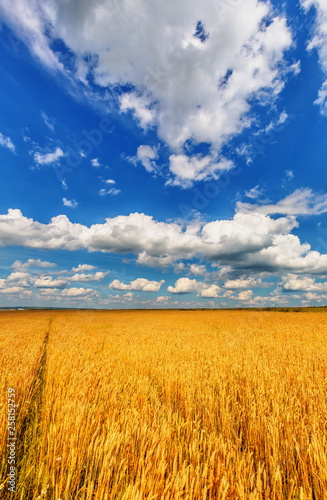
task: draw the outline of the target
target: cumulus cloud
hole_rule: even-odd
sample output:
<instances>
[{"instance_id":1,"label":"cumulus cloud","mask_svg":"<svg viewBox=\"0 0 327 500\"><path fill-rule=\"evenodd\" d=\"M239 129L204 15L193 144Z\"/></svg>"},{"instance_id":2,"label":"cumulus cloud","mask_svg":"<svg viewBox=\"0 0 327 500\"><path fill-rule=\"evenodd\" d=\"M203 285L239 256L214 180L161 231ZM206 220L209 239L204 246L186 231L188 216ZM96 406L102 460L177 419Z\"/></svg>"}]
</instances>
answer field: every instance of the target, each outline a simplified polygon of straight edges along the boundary
<instances>
[{"instance_id":1,"label":"cumulus cloud","mask_svg":"<svg viewBox=\"0 0 327 500\"><path fill-rule=\"evenodd\" d=\"M98 296L98 291L97 293L94 289L88 288L89 289L73 287L75 288L70 288L62 291L60 296L71 298L84 298L88 297L89 298L94 298Z\"/></svg>"},{"instance_id":2,"label":"cumulus cloud","mask_svg":"<svg viewBox=\"0 0 327 500\"><path fill-rule=\"evenodd\" d=\"M92 289L76 288L78 287L69 288L73 283L100 282L107 276L109 272L99 272L86 274L80 271L89 271L94 269L94 266L85 264L80 265L69 272L68 270L63 270L52 275L44 273L44 269L53 267L55 264L37 259L29 259L27 262L15 261L11 267L12 271L7 277L0 279L0 294L15 294L19 299L28 298L33 298L39 300L53 300L58 301L63 297L74 299L79 297L91 300L98 297L98 292ZM70 276L70 272L76 273ZM29 270L33 269L32 274Z\"/></svg>"},{"instance_id":3,"label":"cumulus cloud","mask_svg":"<svg viewBox=\"0 0 327 500\"><path fill-rule=\"evenodd\" d=\"M147 127L154 123L155 117L155 110L152 108L151 110L151 99L146 95L137 94L136 92L122 94L120 98L120 108L122 112L131 111L139 122L140 126L144 129L147 129Z\"/></svg>"},{"instance_id":4,"label":"cumulus cloud","mask_svg":"<svg viewBox=\"0 0 327 500\"><path fill-rule=\"evenodd\" d=\"M292 274L290 274L284 278L281 283L282 289L287 292L327 292L327 282L318 282L313 278L309 276L299 276Z\"/></svg>"},{"instance_id":5,"label":"cumulus cloud","mask_svg":"<svg viewBox=\"0 0 327 500\"><path fill-rule=\"evenodd\" d=\"M22 261L17 260L13 263L12 268L12 269L17 270L25 269L31 267L48 268L57 266L55 265L57 264L46 261L42 261L41 259L29 259L24 263L20 262Z\"/></svg>"},{"instance_id":6,"label":"cumulus cloud","mask_svg":"<svg viewBox=\"0 0 327 500\"><path fill-rule=\"evenodd\" d=\"M35 152L34 155L34 161L39 165L48 165L56 163L59 159L65 156L65 155L61 148L57 147L55 151L51 153L45 153L43 154L39 152Z\"/></svg>"},{"instance_id":7,"label":"cumulus cloud","mask_svg":"<svg viewBox=\"0 0 327 500\"><path fill-rule=\"evenodd\" d=\"M12 152L14 153L15 151L15 147L13 143L10 138L5 136L1 133L0 134L0 146L4 147L8 149Z\"/></svg>"},{"instance_id":8,"label":"cumulus cloud","mask_svg":"<svg viewBox=\"0 0 327 500\"><path fill-rule=\"evenodd\" d=\"M87 226L71 222L65 214L55 217L46 225L23 216L20 210L10 209L7 214L0 215L0 247L8 245L42 249L82 250L108 252L119 254L133 254L138 256L137 262L142 265L159 266L173 266L187 259L200 258L219 265L223 269L231 268L245 271L268 272L327 273L327 255L312 250L308 243L301 243L299 237L292 234L292 230L297 227L298 223L294 216L278 217L274 219L262 213L236 213L231 220L218 220L207 223L196 220L187 224L180 222L161 222L141 213L133 213L129 215L109 218L103 223ZM319 206L315 205L315 210L322 210L322 204L318 197Z\"/></svg>"},{"instance_id":9,"label":"cumulus cloud","mask_svg":"<svg viewBox=\"0 0 327 500\"><path fill-rule=\"evenodd\" d=\"M8 284L17 286L24 287L28 286L30 281L30 275L25 271L13 271L4 281L3 279L2 284Z\"/></svg>"},{"instance_id":10,"label":"cumulus cloud","mask_svg":"<svg viewBox=\"0 0 327 500\"><path fill-rule=\"evenodd\" d=\"M253 291L251 290L246 290L248 291L243 291L238 294L237 299L237 300L244 301L248 301L252 299L253 297Z\"/></svg>"},{"instance_id":11,"label":"cumulus cloud","mask_svg":"<svg viewBox=\"0 0 327 500\"><path fill-rule=\"evenodd\" d=\"M173 177L166 182L169 184L179 186L183 188L189 188L193 186L194 182L206 180L211 178L217 180L222 172L232 169L234 165L231 161L223 157L219 158L211 155L205 156L193 156L189 157L184 154L174 154L170 156L169 170Z\"/></svg>"},{"instance_id":12,"label":"cumulus cloud","mask_svg":"<svg viewBox=\"0 0 327 500\"><path fill-rule=\"evenodd\" d=\"M327 195L325 194L320 195L307 188L303 188L295 190L295 191L282 200L275 204L260 205L238 202L237 205L237 210L243 213L249 213L253 212L268 215L278 214L299 216L300 215L318 215L327 212Z\"/></svg>"},{"instance_id":13,"label":"cumulus cloud","mask_svg":"<svg viewBox=\"0 0 327 500\"><path fill-rule=\"evenodd\" d=\"M201 285L197 280L184 277L177 280L174 287L170 286L166 289L169 293L178 294L185 294L197 292L201 286Z\"/></svg>"},{"instance_id":14,"label":"cumulus cloud","mask_svg":"<svg viewBox=\"0 0 327 500\"><path fill-rule=\"evenodd\" d=\"M206 266L202 265L195 264L191 264L189 267L189 272L195 276L204 276L208 273L207 272Z\"/></svg>"},{"instance_id":15,"label":"cumulus cloud","mask_svg":"<svg viewBox=\"0 0 327 500\"><path fill-rule=\"evenodd\" d=\"M77 273L87 271L91 271L95 269L95 266L86 264L80 264L76 267L73 267L71 271Z\"/></svg>"},{"instance_id":16,"label":"cumulus cloud","mask_svg":"<svg viewBox=\"0 0 327 500\"><path fill-rule=\"evenodd\" d=\"M34 286L37 288L56 288L61 289L66 287L67 285L67 280L59 279L54 279L53 277L49 276L46 276L38 278L34 281Z\"/></svg>"},{"instance_id":17,"label":"cumulus cloud","mask_svg":"<svg viewBox=\"0 0 327 500\"><path fill-rule=\"evenodd\" d=\"M172 182L185 187L194 181L217 176L227 162L213 162L211 152L207 160L201 161L191 156L188 162L179 157L185 144L207 143L214 152L219 152L228 141L250 126L255 121L253 105L270 106L284 87L286 66L285 54L292 44L292 34L285 17L268 2L257 0L244 0L235 6L209 0L176 0L172 9L160 0L134 2L130 0L123 2L112 0L57 2L50 0L3 0L0 7L2 16L8 24L27 45L35 56L51 69L64 72L63 64L60 60L60 52L52 49L52 40L61 39L74 57L75 76L68 68L65 75L83 81L88 95L92 94L91 81L100 86L118 90L116 100L122 113L130 112L142 128L155 127L159 136L177 156L171 159ZM185 168L186 174L179 172Z\"/></svg>"},{"instance_id":18,"label":"cumulus cloud","mask_svg":"<svg viewBox=\"0 0 327 500\"><path fill-rule=\"evenodd\" d=\"M197 293L198 296L205 298L213 298L218 296L218 292L221 290L220 287L214 284L208 284L200 282L194 279L186 278L188 277L184 277L177 280L174 287L170 286L166 289L169 293L178 294L182 294Z\"/></svg>"},{"instance_id":19,"label":"cumulus cloud","mask_svg":"<svg viewBox=\"0 0 327 500\"><path fill-rule=\"evenodd\" d=\"M93 275L94 274L77 273L69 278L73 283L74 281L81 282L101 281L107 276L108 272L97 272Z\"/></svg>"},{"instance_id":20,"label":"cumulus cloud","mask_svg":"<svg viewBox=\"0 0 327 500\"><path fill-rule=\"evenodd\" d=\"M76 208L78 205L78 203L74 200L69 200L64 197L62 200L64 205L64 206L72 208Z\"/></svg>"},{"instance_id":21,"label":"cumulus cloud","mask_svg":"<svg viewBox=\"0 0 327 500\"><path fill-rule=\"evenodd\" d=\"M219 286L214 284L212 284L208 286L205 285L198 295L201 297L206 298L216 298L221 290Z\"/></svg>"},{"instance_id":22,"label":"cumulus cloud","mask_svg":"<svg viewBox=\"0 0 327 500\"><path fill-rule=\"evenodd\" d=\"M172 297L166 296L159 296L158 298L157 296L156 302L164 304L168 302L171 298Z\"/></svg>"},{"instance_id":23,"label":"cumulus cloud","mask_svg":"<svg viewBox=\"0 0 327 500\"><path fill-rule=\"evenodd\" d=\"M224 284L224 288L232 290L236 290L246 288L258 286L262 286L262 284L263 284L261 279L256 279L252 277L251 277L246 278L232 279L226 281Z\"/></svg>"},{"instance_id":24,"label":"cumulus cloud","mask_svg":"<svg viewBox=\"0 0 327 500\"><path fill-rule=\"evenodd\" d=\"M129 290L133 291L152 292L158 292L165 281L164 280L158 281L160 282L154 281L150 281L143 278L139 278L133 281L132 280L129 284L125 284L116 279L109 285L109 289L120 290Z\"/></svg>"}]
</instances>

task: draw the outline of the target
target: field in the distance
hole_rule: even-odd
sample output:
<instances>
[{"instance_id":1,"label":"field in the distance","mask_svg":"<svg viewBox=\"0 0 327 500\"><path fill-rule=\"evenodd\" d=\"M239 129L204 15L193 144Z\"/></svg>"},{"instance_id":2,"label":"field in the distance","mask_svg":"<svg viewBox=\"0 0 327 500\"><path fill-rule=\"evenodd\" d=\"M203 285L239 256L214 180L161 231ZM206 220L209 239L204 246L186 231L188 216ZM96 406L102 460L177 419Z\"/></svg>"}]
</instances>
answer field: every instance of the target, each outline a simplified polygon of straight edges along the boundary
<instances>
[{"instance_id":1,"label":"field in the distance","mask_svg":"<svg viewBox=\"0 0 327 500\"><path fill-rule=\"evenodd\" d=\"M20 311L0 313L0 402L1 498L29 500L50 500L111 499L132 500L223 499L227 500L292 499L322 500L327 498L327 315L323 312L294 313L250 311L99 311ZM7 389L15 388L17 405L17 491L13 495L7 491Z\"/></svg>"}]
</instances>

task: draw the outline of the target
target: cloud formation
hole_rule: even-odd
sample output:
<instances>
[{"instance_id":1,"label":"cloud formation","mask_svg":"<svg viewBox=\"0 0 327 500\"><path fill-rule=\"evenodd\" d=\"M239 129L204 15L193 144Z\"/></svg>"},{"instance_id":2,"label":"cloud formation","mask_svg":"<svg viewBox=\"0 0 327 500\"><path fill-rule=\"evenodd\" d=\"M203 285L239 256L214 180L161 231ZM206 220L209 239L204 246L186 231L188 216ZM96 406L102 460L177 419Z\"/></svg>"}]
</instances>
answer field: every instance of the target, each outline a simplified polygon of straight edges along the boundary
<instances>
[{"instance_id":1,"label":"cloud formation","mask_svg":"<svg viewBox=\"0 0 327 500\"><path fill-rule=\"evenodd\" d=\"M138 264L160 267L179 265L184 260L200 258L219 265L249 272L277 272L281 271L318 274L327 272L327 255L312 250L308 243L301 243L299 237L291 233L299 224L294 216L279 217L274 219L267 215L250 211L246 213L238 212L231 220L218 220L207 223L195 221L188 224L156 221L150 216L140 213L133 213L127 216L120 216L109 218L102 224L94 224L89 227L78 223L72 223L65 214L52 218L49 224L43 224L23 216L22 211L10 209L7 214L0 215L0 247L9 245L52 250L84 250L138 255ZM313 210L321 212L323 203L317 196L318 204Z\"/></svg>"},{"instance_id":2,"label":"cloud formation","mask_svg":"<svg viewBox=\"0 0 327 500\"><path fill-rule=\"evenodd\" d=\"M95 269L95 266L86 264L80 264L76 267L73 267L71 271L76 273L87 271L91 271Z\"/></svg>"},{"instance_id":3,"label":"cloud formation","mask_svg":"<svg viewBox=\"0 0 327 500\"><path fill-rule=\"evenodd\" d=\"M76 208L78 206L78 202L75 201L77 200L69 200L64 197L62 200L63 200L63 202L64 206L72 208Z\"/></svg>"},{"instance_id":4,"label":"cloud formation","mask_svg":"<svg viewBox=\"0 0 327 500\"><path fill-rule=\"evenodd\" d=\"M327 282L318 282L313 278L309 276L299 276L291 274L282 279L281 285L283 290L287 292L327 292Z\"/></svg>"},{"instance_id":5,"label":"cloud formation","mask_svg":"<svg viewBox=\"0 0 327 500\"><path fill-rule=\"evenodd\" d=\"M170 156L169 170L172 175L171 179L167 181L167 184L179 186L183 188L189 188L193 186L194 182L202 181L210 179L218 179L222 173L230 170L234 167L233 162L217 155L197 156L187 156L184 154L174 154Z\"/></svg>"},{"instance_id":6,"label":"cloud formation","mask_svg":"<svg viewBox=\"0 0 327 500\"><path fill-rule=\"evenodd\" d=\"M130 0L119 2L115 0L77 0L73 2L45 0L1 0L0 14L20 39L24 41L36 58L49 68L65 75L67 83L73 78L75 82L81 81L86 89L85 95L91 96L94 84L109 89L121 113L131 113L142 129L154 127L160 139L166 143L173 154L170 161L171 179L173 184L185 186L195 181L217 176L229 164L222 158L217 161L216 156L225 144L255 122L254 106L258 104L270 108L283 88L288 69L285 55L292 45L292 34L285 17L268 2L257 0L244 0L236 3L207 0L176 0L173 10L160 0L134 2ZM209 144L211 151L207 159L199 159L190 153L189 159L183 158L185 145L193 147L200 143ZM60 38L68 49L73 63L65 70L63 54L52 49L52 41ZM144 159L145 168L150 169L155 159L148 156L148 160ZM49 161L41 156L39 161Z\"/></svg>"},{"instance_id":7,"label":"cloud formation","mask_svg":"<svg viewBox=\"0 0 327 500\"><path fill-rule=\"evenodd\" d=\"M140 145L137 150L137 154L135 160L133 161L136 161L142 164L145 169L150 173L155 173L158 171L158 167L156 163L156 161L158 158L157 148L148 146L149 145Z\"/></svg>"},{"instance_id":8,"label":"cloud formation","mask_svg":"<svg viewBox=\"0 0 327 500\"><path fill-rule=\"evenodd\" d=\"M74 287L74 288L67 289L62 291L61 296L71 298L79 298L83 297L94 298L98 296L98 292L93 289L89 288L89 289L82 288L78 288Z\"/></svg>"},{"instance_id":9,"label":"cloud formation","mask_svg":"<svg viewBox=\"0 0 327 500\"><path fill-rule=\"evenodd\" d=\"M296 190L282 200L275 204L253 204L238 202L236 206L236 209L243 213L249 213L253 212L268 215L272 215L277 214L298 216L303 215L318 215L327 212L327 194L320 195L307 188L304 188Z\"/></svg>"},{"instance_id":10,"label":"cloud formation","mask_svg":"<svg viewBox=\"0 0 327 500\"><path fill-rule=\"evenodd\" d=\"M20 270L24 270L27 268L33 267L40 268L49 268L54 267L57 265L54 263L46 261L42 261L41 259L29 259L24 263L20 262L22 261L17 260L13 263L12 268L13 269L18 271Z\"/></svg>"},{"instance_id":11,"label":"cloud formation","mask_svg":"<svg viewBox=\"0 0 327 500\"><path fill-rule=\"evenodd\" d=\"M34 155L34 160L37 164L38 165L48 165L56 163L59 159L65 156L65 155L61 148L57 147L53 153L45 153L35 152Z\"/></svg>"},{"instance_id":12,"label":"cloud formation","mask_svg":"<svg viewBox=\"0 0 327 500\"><path fill-rule=\"evenodd\" d=\"M116 279L109 285L110 289L118 290L131 291L154 292L158 292L165 280L158 281L160 282L154 281L150 281L146 279L142 278L137 278L136 280L132 281L128 284L125 284Z\"/></svg>"},{"instance_id":13,"label":"cloud formation","mask_svg":"<svg viewBox=\"0 0 327 500\"><path fill-rule=\"evenodd\" d=\"M325 0L301 0L301 4L306 11L313 7L316 9L316 17L313 35L308 45L308 50L317 50L321 67L326 78L323 83L318 93L318 97L315 102L318 106L319 104L322 114L327 115L327 4Z\"/></svg>"},{"instance_id":14,"label":"cloud formation","mask_svg":"<svg viewBox=\"0 0 327 500\"><path fill-rule=\"evenodd\" d=\"M180 294L178 295L193 293L197 293L197 296L205 298L214 298L218 297L218 294L221 289L218 285L214 284L209 284L200 282L194 279L190 279L186 277L177 280L174 287L170 286L167 288L167 292L174 294Z\"/></svg>"},{"instance_id":15,"label":"cloud formation","mask_svg":"<svg viewBox=\"0 0 327 500\"><path fill-rule=\"evenodd\" d=\"M4 147L8 149L13 153L15 152L15 147L13 143L10 138L5 136L1 133L0 134L0 146Z\"/></svg>"}]
</instances>

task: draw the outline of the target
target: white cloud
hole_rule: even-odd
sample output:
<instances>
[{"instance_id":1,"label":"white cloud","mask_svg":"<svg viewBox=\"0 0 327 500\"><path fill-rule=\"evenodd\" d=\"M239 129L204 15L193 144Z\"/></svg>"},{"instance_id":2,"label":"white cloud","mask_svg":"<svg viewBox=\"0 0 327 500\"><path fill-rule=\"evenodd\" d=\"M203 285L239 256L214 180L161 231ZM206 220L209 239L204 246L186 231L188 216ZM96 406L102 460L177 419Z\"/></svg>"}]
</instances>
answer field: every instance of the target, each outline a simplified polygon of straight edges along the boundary
<instances>
[{"instance_id":1,"label":"white cloud","mask_svg":"<svg viewBox=\"0 0 327 500\"><path fill-rule=\"evenodd\" d=\"M121 191L120 189L115 188L111 188L107 190L107 189L102 188L101 190L100 188L99 195L101 196L105 196L109 195L114 196L118 195Z\"/></svg>"},{"instance_id":2,"label":"white cloud","mask_svg":"<svg viewBox=\"0 0 327 500\"><path fill-rule=\"evenodd\" d=\"M43 224L23 216L20 210L10 209L7 214L0 215L0 246L24 246L29 248L97 251L138 255L138 264L163 267L176 264L189 259L200 258L217 264L223 269L233 268L246 271L263 272L277 272L281 271L319 274L327 271L327 255L312 250L309 244L300 242L299 237L290 233L298 224L294 216L272 218L261 213L236 213L231 220L218 220L207 223L196 220L186 225L181 222L160 222L147 215L139 213L109 218L103 223L95 224L89 227L76 223L72 223L65 214L52 218L49 224Z\"/></svg>"},{"instance_id":3,"label":"white cloud","mask_svg":"<svg viewBox=\"0 0 327 500\"><path fill-rule=\"evenodd\" d=\"M318 215L327 212L327 194L320 195L307 188L301 188L303 189L298 189L282 200L275 204L262 205L237 202L237 210L243 213L249 213L253 212L268 215L278 214L299 216L300 215Z\"/></svg>"},{"instance_id":4,"label":"white cloud","mask_svg":"<svg viewBox=\"0 0 327 500\"><path fill-rule=\"evenodd\" d=\"M175 287L170 286L166 289L169 293L178 294L183 294L194 293L198 291L202 287L200 283L196 280L185 277L177 280L175 284Z\"/></svg>"},{"instance_id":5,"label":"white cloud","mask_svg":"<svg viewBox=\"0 0 327 500\"><path fill-rule=\"evenodd\" d=\"M95 159L91 159L91 165L94 167L100 167L100 163L98 158L93 158Z\"/></svg>"},{"instance_id":6,"label":"white cloud","mask_svg":"<svg viewBox=\"0 0 327 500\"><path fill-rule=\"evenodd\" d=\"M232 290L236 290L246 288L263 285L262 284L262 280L260 279L256 279L252 277L248 277L250 278L243 278L227 280L224 284L224 288Z\"/></svg>"},{"instance_id":7,"label":"white cloud","mask_svg":"<svg viewBox=\"0 0 327 500\"><path fill-rule=\"evenodd\" d=\"M0 134L0 146L4 147L8 149L12 152L14 153L15 151L15 147L13 143L10 138L5 136L1 133Z\"/></svg>"},{"instance_id":8,"label":"white cloud","mask_svg":"<svg viewBox=\"0 0 327 500\"><path fill-rule=\"evenodd\" d=\"M87 271L91 271L95 269L95 266L86 264L79 264L78 267L74 267L72 268L72 272L78 272L76 273Z\"/></svg>"},{"instance_id":9,"label":"white cloud","mask_svg":"<svg viewBox=\"0 0 327 500\"><path fill-rule=\"evenodd\" d=\"M94 266L84 264L72 269L73 275L69 276L70 271L66 270L53 273L55 275L45 274L40 269L53 267L55 264L37 259L30 259L24 263L20 261L15 261L11 268L14 270L5 278L0 278L0 293L5 294L20 293L19 298L32 298L35 300L53 300L58 301L63 297L75 299L79 297L91 300L98 297L98 291L91 289L77 288L67 288L74 283L101 282L109 273L109 271L105 272L98 271L93 274L86 274L80 271L87 270L93 270ZM40 268L38 271L33 269L33 273L29 273L29 268ZM65 290L63 294L61 290Z\"/></svg>"},{"instance_id":10,"label":"white cloud","mask_svg":"<svg viewBox=\"0 0 327 500\"><path fill-rule=\"evenodd\" d=\"M254 106L258 104L269 107L284 87L286 70L285 53L292 45L291 32L284 15L278 13L277 7L259 0L244 0L235 6L209 0L176 0L173 8L160 0L134 2L130 0L119 2L112 0L57 2L50 0L1 0L1 13L7 23L28 46L34 55L50 68L63 71L59 53L52 51L51 44L54 39L61 39L75 56L75 79L84 81L86 96L92 95L88 81L88 74L95 83L110 90L118 88L118 102L121 112L131 112L143 129L155 125L159 136L170 148L175 155L180 156L185 144L207 143L214 152L219 152L226 143L251 125L255 120ZM193 156L181 165L172 158L171 167L174 183L185 187L194 181L218 176L219 170L210 153L208 162L196 161ZM195 34L199 21L208 37L202 41ZM66 72L67 80L73 76L70 68ZM85 55L91 56L86 63Z\"/></svg>"},{"instance_id":11,"label":"white cloud","mask_svg":"<svg viewBox=\"0 0 327 500\"><path fill-rule=\"evenodd\" d=\"M158 298L157 296L156 302L165 304L166 303L172 298L168 296L159 296Z\"/></svg>"},{"instance_id":12,"label":"white cloud","mask_svg":"<svg viewBox=\"0 0 327 500\"><path fill-rule=\"evenodd\" d=\"M109 289L120 290L127 290L147 292L158 292L165 280L158 281L160 282L154 281L150 281L143 278L139 278L133 281L132 280L129 284L125 284L116 279L109 285Z\"/></svg>"},{"instance_id":13,"label":"white cloud","mask_svg":"<svg viewBox=\"0 0 327 500\"><path fill-rule=\"evenodd\" d=\"M157 167L155 160L159 158L158 157L157 148L148 146L149 145L142 145L138 147L137 151L136 160L141 163L148 172L153 173L157 172L158 170L158 165Z\"/></svg>"},{"instance_id":14,"label":"white cloud","mask_svg":"<svg viewBox=\"0 0 327 500\"><path fill-rule=\"evenodd\" d=\"M62 199L64 206L72 208L76 208L78 205L78 203L74 200L69 200L65 198Z\"/></svg>"},{"instance_id":15,"label":"white cloud","mask_svg":"<svg viewBox=\"0 0 327 500\"><path fill-rule=\"evenodd\" d=\"M24 292L24 288L15 286L14 287L0 288L0 293L7 295L10 294L16 294L22 292Z\"/></svg>"},{"instance_id":16,"label":"white cloud","mask_svg":"<svg viewBox=\"0 0 327 500\"><path fill-rule=\"evenodd\" d=\"M41 117L42 117L46 126L53 132L55 131L54 122L54 120L50 119L43 110L41 113Z\"/></svg>"},{"instance_id":17,"label":"white cloud","mask_svg":"<svg viewBox=\"0 0 327 500\"><path fill-rule=\"evenodd\" d=\"M44 5L44 9L40 9L40 3L36 0L27 1L21 0L2 0L0 6L0 11L1 17L5 19L9 26L14 30L18 37L26 43L35 57L52 70L63 71L63 65L59 62L58 57L49 46L50 40L45 34L45 29L47 21L46 16L51 14L49 10L49 4Z\"/></svg>"},{"instance_id":18,"label":"white cloud","mask_svg":"<svg viewBox=\"0 0 327 500\"><path fill-rule=\"evenodd\" d=\"M31 267L35 267L46 268L55 267L56 265L57 264L53 263L47 261L43 261L40 259L29 259L24 263L18 260L17 259L11 267L15 270L20 270L25 269Z\"/></svg>"},{"instance_id":19,"label":"white cloud","mask_svg":"<svg viewBox=\"0 0 327 500\"><path fill-rule=\"evenodd\" d=\"M108 179L104 181L106 184L112 185L116 184L115 180L111 179Z\"/></svg>"},{"instance_id":20,"label":"white cloud","mask_svg":"<svg viewBox=\"0 0 327 500\"><path fill-rule=\"evenodd\" d=\"M284 278L281 283L283 290L290 292L294 291L317 292L327 292L327 282L317 283L314 278L307 276L297 276L293 274L290 274Z\"/></svg>"},{"instance_id":21,"label":"white cloud","mask_svg":"<svg viewBox=\"0 0 327 500\"><path fill-rule=\"evenodd\" d=\"M30 279L30 275L25 271L15 271L9 275L3 283L5 282L7 284L14 285L22 287L26 287L29 286Z\"/></svg>"},{"instance_id":22,"label":"white cloud","mask_svg":"<svg viewBox=\"0 0 327 500\"><path fill-rule=\"evenodd\" d=\"M287 121L288 117L287 113L284 111L279 115L278 119L274 120L268 124L265 128L263 132L267 134L268 133L282 125Z\"/></svg>"},{"instance_id":23,"label":"white cloud","mask_svg":"<svg viewBox=\"0 0 327 500\"><path fill-rule=\"evenodd\" d=\"M315 301L319 303L320 302L325 301L326 303L327 299L327 294L320 294L309 292L305 294L305 298L309 301Z\"/></svg>"},{"instance_id":24,"label":"white cloud","mask_svg":"<svg viewBox=\"0 0 327 500\"><path fill-rule=\"evenodd\" d=\"M77 288L76 287L72 288L66 289L61 292L62 297L77 298L86 298L86 297L90 298L94 298L98 296L98 292L97 292L93 289L87 288L89 289L81 288Z\"/></svg>"},{"instance_id":25,"label":"white cloud","mask_svg":"<svg viewBox=\"0 0 327 500\"><path fill-rule=\"evenodd\" d=\"M195 279L191 279L184 277L177 280L174 287L170 286L167 288L167 292L175 294L182 294L197 293L197 295L206 298L213 298L218 296L218 292L221 290L220 287L214 284L207 284L199 282Z\"/></svg>"},{"instance_id":26,"label":"white cloud","mask_svg":"<svg viewBox=\"0 0 327 500\"><path fill-rule=\"evenodd\" d=\"M216 298L221 290L219 286L214 284L212 284L208 286L205 286L198 296L205 298Z\"/></svg>"},{"instance_id":27,"label":"white cloud","mask_svg":"<svg viewBox=\"0 0 327 500\"><path fill-rule=\"evenodd\" d=\"M189 267L189 272L195 276L206 276L207 273L206 266L202 265L192 264Z\"/></svg>"},{"instance_id":28,"label":"white cloud","mask_svg":"<svg viewBox=\"0 0 327 500\"><path fill-rule=\"evenodd\" d=\"M39 165L47 165L55 163L61 158L65 156L65 155L61 148L57 147L55 151L52 153L45 153L43 154L39 152L34 153L34 161Z\"/></svg>"},{"instance_id":29,"label":"white cloud","mask_svg":"<svg viewBox=\"0 0 327 500\"><path fill-rule=\"evenodd\" d=\"M138 255L137 260L137 264L156 268L160 267L162 268L169 267L175 264L176 260L176 257L173 255L150 255L145 251L141 251Z\"/></svg>"},{"instance_id":30,"label":"white cloud","mask_svg":"<svg viewBox=\"0 0 327 500\"><path fill-rule=\"evenodd\" d=\"M73 275L70 279L73 283L74 281L81 282L101 281L107 276L108 272L96 272L94 275L92 274L78 273Z\"/></svg>"},{"instance_id":31,"label":"white cloud","mask_svg":"<svg viewBox=\"0 0 327 500\"><path fill-rule=\"evenodd\" d=\"M238 294L237 299L237 300L244 301L250 301L253 297L253 291L251 290L246 290L248 291L243 291Z\"/></svg>"},{"instance_id":32,"label":"white cloud","mask_svg":"<svg viewBox=\"0 0 327 500\"><path fill-rule=\"evenodd\" d=\"M118 294L109 296L109 301L111 302L124 304L125 302L129 302L133 301L134 295L134 293L132 292L128 292L122 295Z\"/></svg>"},{"instance_id":33,"label":"white cloud","mask_svg":"<svg viewBox=\"0 0 327 500\"><path fill-rule=\"evenodd\" d=\"M49 276L45 276L43 277L37 278L34 283L34 286L38 288L56 288L61 289L66 287L67 285L67 280L57 279L53 279L53 277Z\"/></svg>"},{"instance_id":34,"label":"white cloud","mask_svg":"<svg viewBox=\"0 0 327 500\"><path fill-rule=\"evenodd\" d=\"M314 104L320 105L321 111L325 116L327 113L327 5L326 0L301 0L301 4L307 12L311 7L315 7L316 11L316 17L313 37L308 45L308 49L311 50L315 49L318 51L319 59L321 66L326 78L321 87L318 93L318 97Z\"/></svg>"},{"instance_id":35,"label":"white cloud","mask_svg":"<svg viewBox=\"0 0 327 500\"><path fill-rule=\"evenodd\" d=\"M261 189L259 185L256 185L256 186L250 189L249 191L245 192L245 196L251 199L256 199L260 197L261 196L263 192L262 187Z\"/></svg>"},{"instance_id":36,"label":"white cloud","mask_svg":"<svg viewBox=\"0 0 327 500\"><path fill-rule=\"evenodd\" d=\"M155 112L153 108L151 110L151 100L148 96L139 94L134 92L123 94L120 98L120 109L124 112L128 111L132 111L134 115L138 120L140 125L143 129L147 129L147 127L153 124L156 116Z\"/></svg>"},{"instance_id":37,"label":"white cloud","mask_svg":"<svg viewBox=\"0 0 327 500\"><path fill-rule=\"evenodd\" d=\"M234 167L233 163L225 158L219 158L211 155L207 156L193 156L189 157L184 154L172 154L169 159L170 160L169 169L173 177L167 181L167 184L175 185L184 188L189 188L193 186L194 182L206 180L211 178L218 179L222 172L228 171Z\"/></svg>"}]
</instances>

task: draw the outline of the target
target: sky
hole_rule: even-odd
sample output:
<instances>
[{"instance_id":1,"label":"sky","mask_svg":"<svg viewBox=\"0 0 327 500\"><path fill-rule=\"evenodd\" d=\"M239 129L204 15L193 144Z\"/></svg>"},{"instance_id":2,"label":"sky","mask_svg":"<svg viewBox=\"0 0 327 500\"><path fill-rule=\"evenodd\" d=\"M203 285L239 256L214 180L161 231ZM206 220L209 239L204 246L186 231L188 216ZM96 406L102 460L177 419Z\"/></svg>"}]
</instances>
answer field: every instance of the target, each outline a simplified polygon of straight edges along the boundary
<instances>
[{"instance_id":1,"label":"sky","mask_svg":"<svg viewBox=\"0 0 327 500\"><path fill-rule=\"evenodd\" d=\"M176 0L172 3L153 0L0 0L0 307L147 308L203 308L317 306L327 304L327 0L270 1L246 0Z\"/></svg>"}]
</instances>

